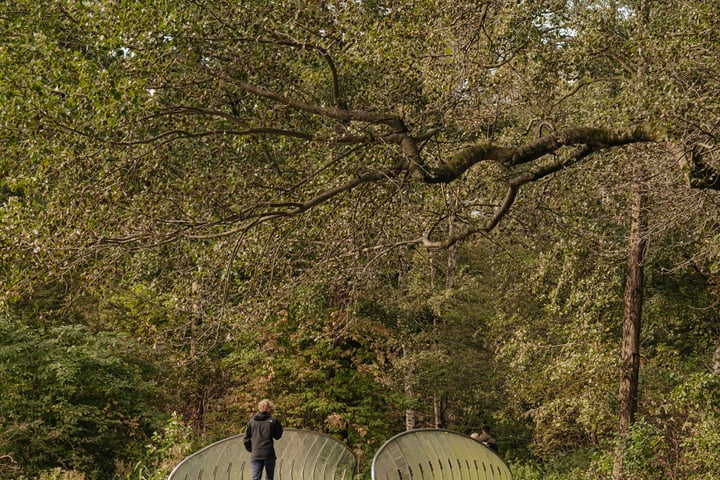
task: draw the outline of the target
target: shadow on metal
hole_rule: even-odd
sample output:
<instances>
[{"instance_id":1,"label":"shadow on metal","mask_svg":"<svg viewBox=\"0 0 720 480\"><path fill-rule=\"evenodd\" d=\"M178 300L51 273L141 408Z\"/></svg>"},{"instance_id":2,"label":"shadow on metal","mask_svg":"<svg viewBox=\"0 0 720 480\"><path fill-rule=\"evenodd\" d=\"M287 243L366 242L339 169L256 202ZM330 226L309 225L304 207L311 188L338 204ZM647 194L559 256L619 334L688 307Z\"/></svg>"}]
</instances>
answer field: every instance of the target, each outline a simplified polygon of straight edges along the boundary
<instances>
[{"instance_id":1,"label":"shadow on metal","mask_svg":"<svg viewBox=\"0 0 720 480\"><path fill-rule=\"evenodd\" d=\"M351 480L356 470L356 460L351 450L342 442L328 435L313 431L285 428L281 439L275 441L275 448L278 459L276 465L275 480ZM240 434L219 441L204 448L184 459L171 473L167 480L251 480L250 453L245 450Z\"/></svg>"},{"instance_id":2,"label":"shadow on metal","mask_svg":"<svg viewBox=\"0 0 720 480\"><path fill-rule=\"evenodd\" d=\"M419 429L401 433L388 440L375 454L372 464L371 480L511 480L511 474L508 467L496 453L470 437L459 433L440 429Z\"/></svg>"}]
</instances>

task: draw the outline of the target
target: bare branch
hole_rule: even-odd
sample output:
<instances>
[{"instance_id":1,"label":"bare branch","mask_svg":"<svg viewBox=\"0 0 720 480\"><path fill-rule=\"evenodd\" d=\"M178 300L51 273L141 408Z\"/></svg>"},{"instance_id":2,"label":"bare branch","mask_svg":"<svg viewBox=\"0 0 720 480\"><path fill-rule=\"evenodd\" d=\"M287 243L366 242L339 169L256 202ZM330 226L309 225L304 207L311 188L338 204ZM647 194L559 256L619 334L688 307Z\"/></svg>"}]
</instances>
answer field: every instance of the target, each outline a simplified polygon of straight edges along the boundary
<instances>
[{"instance_id":1,"label":"bare branch","mask_svg":"<svg viewBox=\"0 0 720 480\"><path fill-rule=\"evenodd\" d=\"M250 135L270 135L296 138L308 140L313 140L312 136L302 132L266 127L259 127L243 130L224 129L220 130L212 130L201 132L190 132L182 130L171 130L146 139L130 141L118 141L109 142L115 145L128 146L154 143L163 140L157 144L162 145L181 138L196 138L220 135L249 136Z\"/></svg>"},{"instance_id":2,"label":"bare branch","mask_svg":"<svg viewBox=\"0 0 720 480\"><path fill-rule=\"evenodd\" d=\"M314 197L303 202L270 202L247 207L240 213L211 222L199 223L176 222L183 226L165 234L149 233L110 238L100 238L95 241L99 245L126 245L133 244L147 240L151 240L153 244L135 248L163 245L181 238L193 240L204 240L222 238L245 232L262 223L277 219L297 216L343 193L348 192L363 184L372 183L391 178L395 178L402 173L402 169L389 168L376 170L359 176L338 186L323 191ZM191 233L233 223L240 223L238 227L214 233L202 234Z\"/></svg>"},{"instance_id":3,"label":"bare branch","mask_svg":"<svg viewBox=\"0 0 720 480\"><path fill-rule=\"evenodd\" d=\"M408 130L401 118L397 115L355 110L349 110L337 107L325 107L314 105L298 100L293 99L283 95L232 77L224 76L225 79L250 93L297 110L314 114L341 121L354 121L375 124L384 124L391 128L392 132L397 133L402 133Z\"/></svg>"},{"instance_id":4,"label":"bare branch","mask_svg":"<svg viewBox=\"0 0 720 480\"><path fill-rule=\"evenodd\" d=\"M331 90L333 102L333 105L338 108L344 108L344 103L341 99L338 73L335 63L328 50L320 46L311 44L298 42L293 40L282 41L264 40L256 40L260 43L266 43L283 46L287 46L312 51L318 52L328 65L331 75ZM286 37L286 35L276 32L276 35Z\"/></svg>"}]
</instances>

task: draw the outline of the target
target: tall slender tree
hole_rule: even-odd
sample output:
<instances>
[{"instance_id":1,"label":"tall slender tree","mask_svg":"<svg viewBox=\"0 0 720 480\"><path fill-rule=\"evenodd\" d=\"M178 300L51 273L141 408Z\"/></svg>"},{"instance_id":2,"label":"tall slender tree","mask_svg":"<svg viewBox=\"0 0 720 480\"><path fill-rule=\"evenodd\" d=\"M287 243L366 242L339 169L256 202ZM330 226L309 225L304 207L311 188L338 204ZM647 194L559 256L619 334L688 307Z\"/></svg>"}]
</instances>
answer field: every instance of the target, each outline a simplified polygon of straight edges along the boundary
<instances>
[{"instance_id":1,"label":"tall slender tree","mask_svg":"<svg viewBox=\"0 0 720 480\"><path fill-rule=\"evenodd\" d=\"M643 291L645 287L644 274L647 244L648 222L647 202L641 172L636 171L634 177L638 179L633 195L632 214L627 261L626 280L624 296L624 310L622 326L621 362L621 374L619 392L619 425L618 432L621 437L627 434L629 427L633 422L637 411L640 369L640 345L642 318ZM613 478L620 479L624 477L622 465L622 450L616 453L613 471Z\"/></svg>"}]
</instances>

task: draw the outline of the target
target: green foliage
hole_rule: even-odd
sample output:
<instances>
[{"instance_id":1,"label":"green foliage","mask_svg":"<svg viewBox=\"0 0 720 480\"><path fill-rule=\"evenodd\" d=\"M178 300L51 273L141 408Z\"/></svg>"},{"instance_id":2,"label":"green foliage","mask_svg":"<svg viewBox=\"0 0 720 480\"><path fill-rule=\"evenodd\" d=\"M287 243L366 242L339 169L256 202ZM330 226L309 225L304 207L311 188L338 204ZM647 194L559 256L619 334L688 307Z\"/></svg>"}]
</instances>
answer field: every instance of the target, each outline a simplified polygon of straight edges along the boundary
<instances>
[{"instance_id":1,"label":"green foliage","mask_svg":"<svg viewBox=\"0 0 720 480\"><path fill-rule=\"evenodd\" d=\"M681 445L684 453L682 472L688 480L705 480L717 477L720 473L720 453L720 418L715 414L710 414L689 429L689 433Z\"/></svg>"},{"instance_id":2,"label":"green foliage","mask_svg":"<svg viewBox=\"0 0 720 480\"><path fill-rule=\"evenodd\" d=\"M720 406L720 379L717 374L711 374L704 372L691 375L675 388L669 398L667 409L670 414L684 420L684 424L671 424L674 428L671 434L671 439L681 453L678 470L684 478L693 479L706 479L715 477L720 474L720 417L718 413Z\"/></svg>"},{"instance_id":3,"label":"green foliage","mask_svg":"<svg viewBox=\"0 0 720 480\"><path fill-rule=\"evenodd\" d=\"M647 181L651 224L644 317L640 407L643 419L625 440L628 474L700 479L711 476L717 463L716 384L702 373L717 342L718 198L686 190L676 163L696 153L716 167L720 111L718 2L555 0L472 2L438 1L267 2L16 1L0 7L0 305L21 319L2 321L0 356L0 475L110 476L113 469L151 478L161 476L186 448L186 430L175 422L149 439L173 410L182 413L203 440L238 432L260 396L275 397L289 425L330 432L361 450L365 464L378 444L402 427L406 407L414 407L422 425L433 425L436 405L441 405L448 426L466 431L490 420L523 478L607 478L611 471L627 214L627 192L639 180ZM468 146L486 144L510 149L572 126L630 127L645 121L661 124L670 148L627 148L612 155L573 155L566 146L523 166L483 159L450 185L422 183L421 176ZM474 233L457 246L457 270L452 272L446 254L418 248L464 229ZM510 184L526 178L508 215L489 233L485 222L501 208ZM160 385L142 345L161 355L168 372ZM421 150L417 159L393 139L401 133ZM645 164L648 179L630 177L628 165ZM371 121L344 118L336 112L364 112ZM156 397L162 392L173 400L164 411ZM283 98L253 93L247 83ZM346 187L378 173L377 181ZM396 116L403 128L383 123ZM394 178L394 168L413 166Z\"/></svg>"},{"instance_id":4,"label":"green foliage","mask_svg":"<svg viewBox=\"0 0 720 480\"><path fill-rule=\"evenodd\" d=\"M69 471L63 469L58 467L51 470L41 472L37 479L38 480L86 480L86 476L83 474L73 470Z\"/></svg>"},{"instance_id":5,"label":"green foliage","mask_svg":"<svg viewBox=\"0 0 720 480\"><path fill-rule=\"evenodd\" d=\"M387 412L396 410L398 400L382 388L375 374L378 367L378 357L383 355L386 331L368 322L349 316L347 312L329 307L326 303L325 296L316 291L298 292L296 308L280 311L266 319L256 332L259 337L253 344L262 351L255 354L252 382L243 384L245 396L254 395L250 408L254 408L255 399L265 396L276 399L281 417L287 426L320 431L334 435L358 451L363 462L369 462L375 449L400 427L400 422L387 420ZM248 419L253 410L246 409L243 418ZM252 344L242 349L252 351Z\"/></svg>"},{"instance_id":6,"label":"green foliage","mask_svg":"<svg viewBox=\"0 0 720 480\"><path fill-rule=\"evenodd\" d=\"M650 480L667 478L667 474L665 462L672 463L672 457L668 452L664 452L664 433L657 425L653 425L643 418L638 418L633 424L626 435L619 440L623 467L625 473L629 479L646 479Z\"/></svg>"},{"instance_id":7,"label":"green foliage","mask_svg":"<svg viewBox=\"0 0 720 480\"><path fill-rule=\"evenodd\" d=\"M536 238L530 252L521 247L511 251L512 259L522 258L522 262L507 262L499 291L503 295L495 300L496 315L489 333L497 346L495 361L503 376L503 409L499 416L512 424L523 418L532 424L533 437L529 445L535 454L549 461L581 447L593 448L614 429L615 421L615 398L612 392L616 387L616 342L615 337L618 307L613 294L618 279L610 274L607 262L594 262L590 251L582 244L574 242L545 243L542 238ZM523 268L522 274L513 268Z\"/></svg>"},{"instance_id":8,"label":"green foliage","mask_svg":"<svg viewBox=\"0 0 720 480\"><path fill-rule=\"evenodd\" d=\"M510 467L514 480L576 480L586 478L586 459L577 463L566 460L559 464L550 465L537 463L515 463L511 460L507 461ZM582 451L578 456L584 455Z\"/></svg>"},{"instance_id":9,"label":"green foliage","mask_svg":"<svg viewBox=\"0 0 720 480\"><path fill-rule=\"evenodd\" d=\"M23 473L33 474L55 466L69 467L95 478L112 478L117 462L126 461L134 456L139 444L146 440L162 417L161 391L152 377L156 375L141 348L119 335L104 332L94 333L82 326L55 327L44 330L30 328L3 316L0 325L0 335L4 340L0 350L0 364L2 383L2 430L4 434L0 453L9 457L21 467Z\"/></svg>"},{"instance_id":10,"label":"green foliage","mask_svg":"<svg viewBox=\"0 0 720 480\"><path fill-rule=\"evenodd\" d=\"M192 452L194 446L191 440L193 433L191 426L183 421L181 417L174 413L162 430L154 432L146 448L143 458L135 464L131 472L120 476L128 480L162 480L167 478L177 464Z\"/></svg>"}]
</instances>

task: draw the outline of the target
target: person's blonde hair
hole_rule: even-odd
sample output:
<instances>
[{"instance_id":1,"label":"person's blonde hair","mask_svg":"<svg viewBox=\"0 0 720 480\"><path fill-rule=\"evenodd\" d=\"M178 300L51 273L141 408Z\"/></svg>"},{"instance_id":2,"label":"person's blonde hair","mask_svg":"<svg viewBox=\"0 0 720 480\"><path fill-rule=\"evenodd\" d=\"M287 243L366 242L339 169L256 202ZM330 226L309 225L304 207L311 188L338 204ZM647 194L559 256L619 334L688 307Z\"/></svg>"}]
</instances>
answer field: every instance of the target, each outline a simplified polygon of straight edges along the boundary
<instances>
[{"instance_id":1,"label":"person's blonde hair","mask_svg":"<svg viewBox=\"0 0 720 480\"><path fill-rule=\"evenodd\" d=\"M258 411L260 412L273 413L275 410L275 406L271 401L267 399L264 399L259 402L258 407Z\"/></svg>"}]
</instances>

